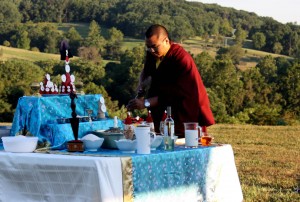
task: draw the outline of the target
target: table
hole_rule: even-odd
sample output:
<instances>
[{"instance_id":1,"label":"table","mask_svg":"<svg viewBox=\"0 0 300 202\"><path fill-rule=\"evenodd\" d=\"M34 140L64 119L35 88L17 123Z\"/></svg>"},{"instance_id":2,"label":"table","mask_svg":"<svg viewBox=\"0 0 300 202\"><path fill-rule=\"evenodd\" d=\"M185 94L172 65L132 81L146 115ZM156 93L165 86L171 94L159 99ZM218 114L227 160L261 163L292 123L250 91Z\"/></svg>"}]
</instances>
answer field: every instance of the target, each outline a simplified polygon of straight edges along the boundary
<instances>
[{"instance_id":1,"label":"table","mask_svg":"<svg viewBox=\"0 0 300 202\"><path fill-rule=\"evenodd\" d=\"M187 149L181 146L176 147L174 152L156 150L149 155L121 153L117 150L101 150L97 152L69 153L65 151L54 151L50 154L32 153L25 154L11 153L0 151L0 201L101 201L105 202L118 201L153 202L170 201L174 202L185 201L191 202L201 201L242 202L243 198L242 192L234 160L233 150L230 145L202 147L195 149Z\"/></svg>"},{"instance_id":2,"label":"table","mask_svg":"<svg viewBox=\"0 0 300 202\"><path fill-rule=\"evenodd\" d=\"M14 116L11 132L11 135L17 135L25 126L31 135L39 137L39 141L45 142L45 141L50 143L52 147L59 147L68 141L74 139L72 130L70 124L58 124L56 120L59 118L70 118L72 111L70 107L71 103L71 98L67 95L50 95L41 97L33 96L24 96L19 99ZM98 94L93 95L78 95L78 99L75 99L77 116L86 116L85 109L92 109L92 116L97 116L98 111L99 101L102 95ZM108 118L108 114L106 112L106 118L91 123L89 122L81 122L79 126L79 132L78 137L80 138L86 134L89 130L96 130L107 129L114 126L113 123L113 119ZM119 126L122 126L120 119L119 121Z\"/></svg>"}]
</instances>

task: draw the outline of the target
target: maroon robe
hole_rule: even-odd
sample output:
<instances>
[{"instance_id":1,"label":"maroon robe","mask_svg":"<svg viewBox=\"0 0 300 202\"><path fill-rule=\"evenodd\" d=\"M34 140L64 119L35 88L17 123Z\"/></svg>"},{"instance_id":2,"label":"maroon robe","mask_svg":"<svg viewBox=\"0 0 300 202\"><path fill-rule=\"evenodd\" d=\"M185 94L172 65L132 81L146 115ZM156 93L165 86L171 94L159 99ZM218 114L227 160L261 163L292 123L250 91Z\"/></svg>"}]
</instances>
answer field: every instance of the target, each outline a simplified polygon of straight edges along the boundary
<instances>
[{"instance_id":1,"label":"maroon robe","mask_svg":"<svg viewBox=\"0 0 300 202\"><path fill-rule=\"evenodd\" d=\"M164 110L166 110L167 106L171 106L172 110L172 114L175 124L175 133L180 137L184 137L184 122L197 122L202 126L208 126L215 123L206 90L193 59L180 45L172 43L169 50L157 68L156 67L156 58L149 53L147 55L143 73L143 79L151 75L152 81L148 94L148 97L158 96L158 107L152 107L151 110L154 121L156 131L159 132L159 124L163 115Z\"/></svg>"}]
</instances>

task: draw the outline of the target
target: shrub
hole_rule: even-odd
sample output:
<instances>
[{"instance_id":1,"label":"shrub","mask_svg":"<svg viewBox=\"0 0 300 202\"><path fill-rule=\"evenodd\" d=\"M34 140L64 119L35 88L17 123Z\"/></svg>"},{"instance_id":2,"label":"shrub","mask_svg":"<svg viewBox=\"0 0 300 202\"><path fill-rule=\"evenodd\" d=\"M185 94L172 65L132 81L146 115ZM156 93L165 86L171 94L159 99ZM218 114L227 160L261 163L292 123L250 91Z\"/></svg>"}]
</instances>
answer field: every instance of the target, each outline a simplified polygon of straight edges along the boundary
<instances>
[{"instance_id":1,"label":"shrub","mask_svg":"<svg viewBox=\"0 0 300 202\"><path fill-rule=\"evenodd\" d=\"M4 46L9 47L11 46L10 42L6 40L3 42L3 44Z\"/></svg>"}]
</instances>

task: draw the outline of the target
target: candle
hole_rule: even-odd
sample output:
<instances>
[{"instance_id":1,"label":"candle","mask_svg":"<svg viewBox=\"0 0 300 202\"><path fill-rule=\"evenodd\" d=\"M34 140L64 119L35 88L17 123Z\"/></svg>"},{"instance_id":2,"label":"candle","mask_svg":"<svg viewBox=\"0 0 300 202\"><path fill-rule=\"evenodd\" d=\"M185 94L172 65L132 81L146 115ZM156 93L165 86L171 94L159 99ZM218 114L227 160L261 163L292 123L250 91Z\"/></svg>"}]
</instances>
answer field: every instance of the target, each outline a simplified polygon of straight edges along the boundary
<instances>
[{"instance_id":1,"label":"candle","mask_svg":"<svg viewBox=\"0 0 300 202\"><path fill-rule=\"evenodd\" d=\"M118 123L117 116L114 116L114 128L118 128Z\"/></svg>"}]
</instances>

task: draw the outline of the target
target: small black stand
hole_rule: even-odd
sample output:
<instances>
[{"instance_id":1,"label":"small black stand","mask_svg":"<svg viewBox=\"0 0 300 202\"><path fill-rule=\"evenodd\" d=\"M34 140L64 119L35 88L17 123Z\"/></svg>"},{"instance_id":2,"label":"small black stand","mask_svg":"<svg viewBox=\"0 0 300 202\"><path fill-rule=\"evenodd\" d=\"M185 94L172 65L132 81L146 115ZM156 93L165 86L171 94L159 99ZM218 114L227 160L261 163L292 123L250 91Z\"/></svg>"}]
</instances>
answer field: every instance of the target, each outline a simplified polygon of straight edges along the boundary
<instances>
[{"instance_id":1,"label":"small black stand","mask_svg":"<svg viewBox=\"0 0 300 202\"><path fill-rule=\"evenodd\" d=\"M73 92L71 92L70 95L71 100L72 118L70 118L70 121L71 125L75 140L74 140L67 142L67 147L68 151L73 152L83 152L84 150L83 142L80 140L78 140L79 121L79 120L78 116L77 118L76 109L75 98L77 98L77 95Z\"/></svg>"}]
</instances>

